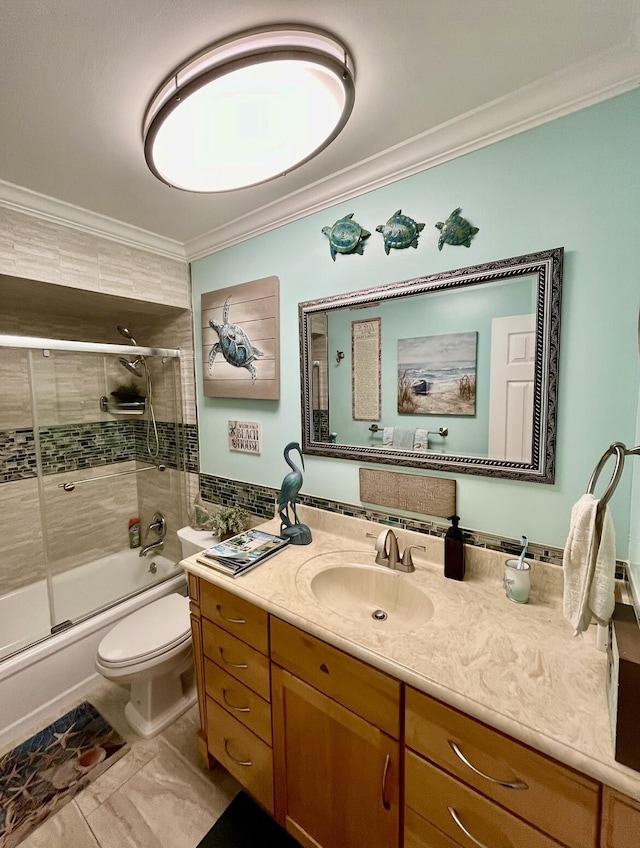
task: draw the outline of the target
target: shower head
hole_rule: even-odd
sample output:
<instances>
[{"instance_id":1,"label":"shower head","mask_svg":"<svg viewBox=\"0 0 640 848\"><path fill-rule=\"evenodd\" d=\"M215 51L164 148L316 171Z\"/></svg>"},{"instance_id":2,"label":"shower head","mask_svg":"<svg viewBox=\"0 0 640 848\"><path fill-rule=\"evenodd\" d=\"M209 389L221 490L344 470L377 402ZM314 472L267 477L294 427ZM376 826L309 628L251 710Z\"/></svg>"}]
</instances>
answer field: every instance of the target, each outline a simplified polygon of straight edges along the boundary
<instances>
[{"instance_id":1,"label":"shower head","mask_svg":"<svg viewBox=\"0 0 640 848\"><path fill-rule=\"evenodd\" d=\"M121 325L117 325L117 329L120 334L134 345L137 346L137 342L136 341L128 329Z\"/></svg>"},{"instance_id":2,"label":"shower head","mask_svg":"<svg viewBox=\"0 0 640 848\"><path fill-rule=\"evenodd\" d=\"M120 357L119 360L120 364L136 377L142 377L143 375L137 366L144 364L144 361L142 357L137 358L131 362L123 357Z\"/></svg>"}]
</instances>

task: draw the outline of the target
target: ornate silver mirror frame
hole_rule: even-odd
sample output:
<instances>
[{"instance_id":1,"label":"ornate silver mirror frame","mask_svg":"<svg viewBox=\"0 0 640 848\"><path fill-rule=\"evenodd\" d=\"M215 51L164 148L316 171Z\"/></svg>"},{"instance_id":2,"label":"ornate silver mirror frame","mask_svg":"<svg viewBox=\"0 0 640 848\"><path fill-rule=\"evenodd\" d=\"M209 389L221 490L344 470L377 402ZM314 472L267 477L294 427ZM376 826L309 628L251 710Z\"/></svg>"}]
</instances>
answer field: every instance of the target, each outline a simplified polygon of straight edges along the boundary
<instances>
[{"instance_id":1,"label":"ornate silver mirror frame","mask_svg":"<svg viewBox=\"0 0 640 848\"><path fill-rule=\"evenodd\" d=\"M531 482L554 483L558 383L560 317L563 247L348 293L299 303L302 400L302 447L305 454L450 472L496 477ZM385 303L407 302L408 311L425 310L437 304L428 296L446 294L455 298L448 309L468 314L469 329L474 330L472 298L492 289L492 297L500 296L500 287L522 282L525 277L530 281L534 340L532 391L531 449L527 461L500 456L447 452L447 439L441 440L436 448L423 451L384 447L379 436L385 421L375 424L376 416L358 421L363 435L343 445L330 431L332 426L329 388L317 384L320 363L328 382L334 368L349 368L349 346L353 345L353 336L338 350L331 352L325 344L325 357L318 353L318 327L326 326L341 309L344 316L352 311L355 323L369 314L380 315ZM444 415L419 415L412 419L412 426L427 428L435 434L455 427L456 417ZM396 340L387 338L386 356L380 346L380 367L383 374L387 369L389 379L397 381L398 363L391 352ZM318 394L326 396L326 427L318 428ZM382 412L396 401L388 393L381 401ZM487 393L490 375L479 381L478 390ZM385 334L385 320L382 316L380 333ZM397 333L398 316L397 312L394 325ZM413 300L426 295L428 300Z\"/></svg>"}]
</instances>

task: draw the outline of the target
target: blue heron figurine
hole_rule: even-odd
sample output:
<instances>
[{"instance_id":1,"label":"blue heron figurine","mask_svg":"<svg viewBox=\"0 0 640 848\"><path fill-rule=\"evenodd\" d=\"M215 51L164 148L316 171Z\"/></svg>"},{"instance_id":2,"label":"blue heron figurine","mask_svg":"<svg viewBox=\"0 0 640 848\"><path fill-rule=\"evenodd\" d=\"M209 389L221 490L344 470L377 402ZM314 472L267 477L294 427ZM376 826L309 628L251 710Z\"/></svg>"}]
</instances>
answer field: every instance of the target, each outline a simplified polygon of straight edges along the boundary
<instances>
[{"instance_id":1,"label":"blue heron figurine","mask_svg":"<svg viewBox=\"0 0 640 848\"><path fill-rule=\"evenodd\" d=\"M284 459L292 470L284 477L278 497L278 512L281 519L280 537L289 539L291 544L304 545L310 544L312 540L310 528L299 522L296 510L297 497L302 485L303 479L302 472L291 459L289 455L292 450L297 450L304 470L304 461L300 446L297 442L289 442L284 449Z\"/></svg>"}]
</instances>

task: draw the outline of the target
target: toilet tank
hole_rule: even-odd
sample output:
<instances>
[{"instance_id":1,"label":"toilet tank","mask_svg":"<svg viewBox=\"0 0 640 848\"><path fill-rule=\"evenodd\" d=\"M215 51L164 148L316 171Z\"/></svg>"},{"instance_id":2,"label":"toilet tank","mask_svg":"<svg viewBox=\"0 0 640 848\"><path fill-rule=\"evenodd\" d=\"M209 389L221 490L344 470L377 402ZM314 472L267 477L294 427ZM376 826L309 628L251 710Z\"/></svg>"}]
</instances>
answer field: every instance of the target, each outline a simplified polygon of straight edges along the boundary
<instances>
[{"instance_id":1,"label":"toilet tank","mask_svg":"<svg viewBox=\"0 0 640 848\"><path fill-rule=\"evenodd\" d=\"M213 535L211 531L201 530L197 530L187 526L177 530L177 534L181 544L183 558L189 557L215 544L219 541L217 537Z\"/></svg>"}]
</instances>

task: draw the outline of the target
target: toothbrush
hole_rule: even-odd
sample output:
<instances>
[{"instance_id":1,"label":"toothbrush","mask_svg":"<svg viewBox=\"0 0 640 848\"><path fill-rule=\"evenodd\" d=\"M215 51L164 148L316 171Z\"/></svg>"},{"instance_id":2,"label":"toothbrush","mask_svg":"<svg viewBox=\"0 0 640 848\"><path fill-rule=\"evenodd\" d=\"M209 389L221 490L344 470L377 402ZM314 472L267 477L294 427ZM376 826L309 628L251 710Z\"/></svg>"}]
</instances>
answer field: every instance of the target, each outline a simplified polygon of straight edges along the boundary
<instances>
[{"instance_id":1,"label":"toothbrush","mask_svg":"<svg viewBox=\"0 0 640 848\"><path fill-rule=\"evenodd\" d=\"M517 570L524 570L525 566L524 562L524 558L527 550L528 543L528 539L524 534L521 538L521 544L523 547L518 561Z\"/></svg>"}]
</instances>

